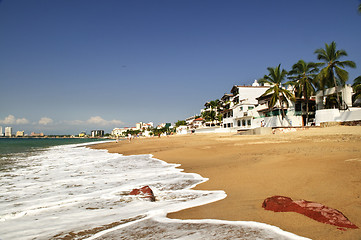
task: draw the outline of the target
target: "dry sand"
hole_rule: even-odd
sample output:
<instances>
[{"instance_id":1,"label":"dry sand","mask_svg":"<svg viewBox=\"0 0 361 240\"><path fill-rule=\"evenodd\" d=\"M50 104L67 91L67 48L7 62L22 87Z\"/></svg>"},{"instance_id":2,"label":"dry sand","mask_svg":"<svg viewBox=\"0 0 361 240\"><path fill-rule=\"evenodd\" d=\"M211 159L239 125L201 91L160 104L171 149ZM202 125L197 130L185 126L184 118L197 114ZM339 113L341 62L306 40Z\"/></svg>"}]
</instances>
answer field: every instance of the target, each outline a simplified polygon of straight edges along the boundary
<instances>
[{"instance_id":1,"label":"dry sand","mask_svg":"<svg viewBox=\"0 0 361 240\"><path fill-rule=\"evenodd\" d=\"M270 224L298 235L314 239L361 239L361 229L342 231L335 226L321 223L297 213L278 213L262 209L262 203L265 198L276 195L287 196L295 200L300 199L317 202L340 211L353 223L361 228L361 127L338 126L334 127L311 129L283 134L256 136L243 136L231 134L201 134L144 139L135 139L131 142L125 141L114 143L99 144L94 147L128 155L139 154L152 154L157 158L170 163L180 163L182 168L187 172L197 173L210 180L197 186L196 189L213 190L224 190L227 196L224 200L167 215L172 218L189 219L214 219L248 221L254 221Z\"/></svg>"}]
</instances>

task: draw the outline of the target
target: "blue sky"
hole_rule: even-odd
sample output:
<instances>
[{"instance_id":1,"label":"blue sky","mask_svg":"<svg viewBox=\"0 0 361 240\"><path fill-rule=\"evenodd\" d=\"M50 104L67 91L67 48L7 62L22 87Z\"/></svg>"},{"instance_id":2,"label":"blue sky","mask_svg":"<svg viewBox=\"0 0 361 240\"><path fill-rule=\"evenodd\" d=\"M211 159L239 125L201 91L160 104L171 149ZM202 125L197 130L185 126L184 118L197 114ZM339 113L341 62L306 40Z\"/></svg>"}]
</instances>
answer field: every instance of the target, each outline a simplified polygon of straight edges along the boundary
<instances>
[{"instance_id":1,"label":"blue sky","mask_svg":"<svg viewBox=\"0 0 361 240\"><path fill-rule=\"evenodd\" d=\"M103 129L109 132L113 127L134 126L136 122L174 122L198 113L206 101L220 98L236 84L250 84L268 72L265 68L280 65L287 70L300 59L307 61L317 61L314 51L333 41L337 42L337 48L347 50L348 56L345 60L353 60L359 67L355 69L348 69L351 81L361 74L361 15L357 11L359 0L309 0L301 1L279 0L270 1L264 0L248 1L234 0L16 0L1 0L0 8L0 126L12 126L14 130L42 132L49 134L76 134L84 130Z\"/></svg>"}]
</instances>

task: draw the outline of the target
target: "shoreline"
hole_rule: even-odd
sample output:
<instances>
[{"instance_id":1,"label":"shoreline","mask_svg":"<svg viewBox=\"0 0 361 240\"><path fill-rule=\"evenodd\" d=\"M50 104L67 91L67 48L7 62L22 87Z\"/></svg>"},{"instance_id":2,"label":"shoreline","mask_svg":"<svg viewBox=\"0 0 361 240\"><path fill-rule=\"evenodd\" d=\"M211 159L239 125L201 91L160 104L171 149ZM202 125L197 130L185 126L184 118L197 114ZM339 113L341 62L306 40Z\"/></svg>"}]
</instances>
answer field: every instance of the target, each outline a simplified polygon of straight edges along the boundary
<instances>
[{"instance_id":1,"label":"shoreline","mask_svg":"<svg viewBox=\"0 0 361 240\"><path fill-rule=\"evenodd\" d=\"M168 214L168 217L178 219L214 219L234 221L253 221L269 224L300 236L315 239L358 239L361 234L361 229L338 230L336 226L321 223L297 213L279 213L263 210L262 205L263 200L274 195L279 195L321 203L329 207L339 210L353 223L361 228L361 178L360 174L361 166L361 127L338 126L326 128L310 129L285 134L254 136L244 136L228 134L202 134L156 138L136 139L130 142L108 143L94 145L90 148L105 149L112 153L120 153L126 155L151 154L156 158L169 163L181 164L180 168L186 172L199 174L210 180L196 186L195 190L223 190L228 195L225 199L208 204Z\"/></svg>"}]
</instances>

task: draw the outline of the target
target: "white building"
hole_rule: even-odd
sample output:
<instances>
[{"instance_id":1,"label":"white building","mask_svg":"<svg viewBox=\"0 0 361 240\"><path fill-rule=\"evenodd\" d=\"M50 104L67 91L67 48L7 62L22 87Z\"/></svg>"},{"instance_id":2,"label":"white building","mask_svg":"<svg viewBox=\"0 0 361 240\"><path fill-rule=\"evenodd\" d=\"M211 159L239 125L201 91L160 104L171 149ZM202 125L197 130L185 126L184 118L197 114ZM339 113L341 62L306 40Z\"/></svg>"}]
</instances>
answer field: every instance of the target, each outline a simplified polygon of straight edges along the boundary
<instances>
[{"instance_id":1,"label":"white building","mask_svg":"<svg viewBox=\"0 0 361 240\"><path fill-rule=\"evenodd\" d=\"M133 128L127 127L123 127L125 128L114 128L111 133L111 135L116 137L117 135L118 137L124 135L124 133L128 131L129 130L135 131L140 129L137 129L137 127L131 127Z\"/></svg>"},{"instance_id":2,"label":"white building","mask_svg":"<svg viewBox=\"0 0 361 240\"><path fill-rule=\"evenodd\" d=\"M225 110L223 112L223 128L233 128L236 130L245 130L262 126L259 117L260 117L258 113L255 109L258 104L257 98L263 94L270 86L260 86L256 79L252 85L253 86L242 86L236 85L231 89L231 93L225 94L222 98L224 105Z\"/></svg>"},{"instance_id":3,"label":"white building","mask_svg":"<svg viewBox=\"0 0 361 240\"><path fill-rule=\"evenodd\" d=\"M330 109L325 109L326 97L330 95L333 95L337 92L335 87L319 91L316 94L316 102L317 108L315 120L315 125L319 127L322 123L333 122L344 122L357 121L361 121L361 107L353 107L352 102L352 95L353 93L352 88L349 84L344 86L338 86L337 91L341 96L342 101L340 109L336 108Z\"/></svg>"},{"instance_id":4,"label":"white building","mask_svg":"<svg viewBox=\"0 0 361 240\"><path fill-rule=\"evenodd\" d=\"M257 98L259 103L255 110L258 112L259 116L260 126L267 127L298 127L303 126L302 111L296 111L296 106L297 102L293 102L287 99L287 103L283 103L283 107L278 100L276 103L271 109L270 107L270 102L272 95L272 93L265 96L261 96ZM285 118L282 118L282 107L285 114ZM292 90L291 88L287 90Z\"/></svg>"},{"instance_id":5,"label":"white building","mask_svg":"<svg viewBox=\"0 0 361 240\"><path fill-rule=\"evenodd\" d=\"M0 128L0 137L3 137L4 136L3 131L3 129L1 125Z\"/></svg>"},{"instance_id":6,"label":"white building","mask_svg":"<svg viewBox=\"0 0 361 240\"><path fill-rule=\"evenodd\" d=\"M5 137L11 137L12 135L12 127L5 127Z\"/></svg>"},{"instance_id":7,"label":"white building","mask_svg":"<svg viewBox=\"0 0 361 240\"><path fill-rule=\"evenodd\" d=\"M154 125L153 122L146 123L140 122L138 123L136 123L136 130L142 130L140 131L145 130L146 130L150 128L153 128Z\"/></svg>"}]
</instances>

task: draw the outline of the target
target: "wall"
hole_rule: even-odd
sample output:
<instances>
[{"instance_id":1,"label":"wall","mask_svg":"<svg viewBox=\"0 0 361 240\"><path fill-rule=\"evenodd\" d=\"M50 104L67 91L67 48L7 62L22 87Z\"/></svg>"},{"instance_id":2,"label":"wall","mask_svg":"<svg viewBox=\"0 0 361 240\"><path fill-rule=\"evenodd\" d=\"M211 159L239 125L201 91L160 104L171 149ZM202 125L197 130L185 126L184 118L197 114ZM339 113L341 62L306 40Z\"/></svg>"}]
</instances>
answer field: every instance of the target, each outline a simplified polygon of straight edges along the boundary
<instances>
[{"instance_id":1,"label":"wall","mask_svg":"<svg viewBox=\"0 0 361 240\"><path fill-rule=\"evenodd\" d=\"M351 108L348 110L328 109L317 110L316 113L316 126L320 126L321 123L328 122L337 122L356 121L361 120L361 108Z\"/></svg>"},{"instance_id":2,"label":"wall","mask_svg":"<svg viewBox=\"0 0 361 240\"><path fill-rule=\"evenodd\" d=\"M195 133L237 133L237 129L233 128L225 128L215 127L211 127L209 128L199 128L195 130ZM192 131L188 131L189 135L191 132Z\"/></svg>"},{"instance_id":3,"label":"wall","mask_svg":"<svg viewBox=\"0 0 361 240\"><path fill-rule=\"evenodd\" d=\"M264 120L264 126L267 127L285 127L289 126L298 127L302 126L303 124L302 116L286 116L282 121L282 117L280 114L279 116L265 117Z\"/></svg>"}]
</instances>

